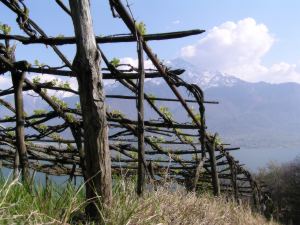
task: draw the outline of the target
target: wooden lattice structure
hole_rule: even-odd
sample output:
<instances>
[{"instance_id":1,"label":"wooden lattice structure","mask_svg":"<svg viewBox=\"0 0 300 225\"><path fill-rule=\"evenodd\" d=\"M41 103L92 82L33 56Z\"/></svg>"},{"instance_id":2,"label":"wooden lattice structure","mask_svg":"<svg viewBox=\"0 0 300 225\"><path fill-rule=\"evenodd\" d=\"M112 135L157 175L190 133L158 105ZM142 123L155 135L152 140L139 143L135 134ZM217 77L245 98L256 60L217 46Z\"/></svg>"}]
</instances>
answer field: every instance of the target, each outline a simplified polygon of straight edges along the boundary
<instances>
[{"instance_id":1,"label":"wooden lattice structure","mask_svg":"<svg viewBox=\"0 0 300 225\"><path fill-rule=\"evenodd\" d=\"M121 113L115 111L107 112L107 119L110 131L109 135L112 166L112 174L133 175L138 175L138 192L142 193L144 183L150 180L154 182L170 179L182 184L190 191L196 191L200 188L211 188L214 194L218 195L222 192L231 194L237 199L243 196L251 196L255 205L259 204L262 194L259 186L248 171L228 153L239 148L233 148L219 142L217 136L206 133L205 114L205 104L217 103L205 101L203 92L199 86L185 82L180 76L184 71L179 68L167 68L152 51L148 45L150 41L185 37L202 33L204 30L193 30L170 33L152 34L142 34L132 16L119 0L110 0L113 16L119 17L129 29L130 34L121 36L117 35L95 38L105 66L102 69L103 79L114 79L131 92L132 96L114 95L105 96L106 98L123 99L136 101L137 107L137 120L131 120ZM46 90L66 91L78 96L78 92L67 85L63 86L50 82L34 82L26 77L26 73L45 74L72 77L77 77L71 64L57 46L75 44L75 37L50 37L31 19L26 6L23 1L0 0L7 7L16 14L17 22L27 36L13 35L3 32L0 36L0 74L7 76L11 74L14 87L0 91L0 106L11 112L14 116L5 117L1 114L0 123L0 158L3 167L17 169L23 158L27 159L28 165L31 170L58 176L65 175L69 176L70 180L83 175L83 155L81 150L83 143L83 132L80 108L70 108L61 100L47 94ZM15 61L10 43L11 39L24 44L43 44L51 47L64 64L64 67L32 66L28 61ZM132 66L128 69L121 69L107 58L101 48L101 43L136 42L137 46L139 62L138 68ZM51 107L52 111L21 115L20 111L24 111L17 98L27 91L33 91L37 94ZM154 97L149 93L144 92L144 78L156 79L158 77L163 78L177 98L172 99L160 97ZM178 122L174 120L167 110L156 105L156 101L164 101L173 102L186 111L189 116L186 122ZM27 156L21 155L18 160L18 137L12 132L23 126L26 152ZM144 120L144 103L149 105L156 114L153 120ZM148 70L144 68L144 53L150 59L156 69ZM56 0L57 4L67 15L71 15L69 9L60 0ZM4 96L15 94L15 105L5 100ZM190 93L191 99L183 99L182 94L184 90ZM72 134L72 138L67 138L59 134L68 131ZM196 114L191 108L191 104L199 109ZM7 123L16 123L15 127L7 127ZM55 125L48 125L50 120L57 121Z\"/></svg>"}]
</instances>

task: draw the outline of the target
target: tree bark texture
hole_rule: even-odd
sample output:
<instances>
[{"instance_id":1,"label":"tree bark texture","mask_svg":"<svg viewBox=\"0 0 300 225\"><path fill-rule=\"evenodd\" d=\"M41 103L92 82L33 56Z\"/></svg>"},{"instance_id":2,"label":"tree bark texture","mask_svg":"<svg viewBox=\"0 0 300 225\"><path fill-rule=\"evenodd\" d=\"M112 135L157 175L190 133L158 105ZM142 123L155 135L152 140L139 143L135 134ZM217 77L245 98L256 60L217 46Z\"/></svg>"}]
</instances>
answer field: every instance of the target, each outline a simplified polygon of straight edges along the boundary
<instances>
[{"instance_id":1,"label":"tree bark texture","mask_svg":"<svg viewBox=\"0 0 300 225\"><path fill-rule=\"evenodd\" d=\"M106 117L105 95L103 91L103 84L100 66L101 55L97 49L92 23L92 19L90 9L89 0L69 0L76 39L77 51L72 67L77 76L79 87L80 100L82 111L84 134L84 149L85 153L87 181L86 186L86 198L90 201L86 208L86 213L93 218L99 218L100 214L97 208L102 204L109 205L112 198L111 163L108 139L108 125Z\"/></svg>"}]
</instances>

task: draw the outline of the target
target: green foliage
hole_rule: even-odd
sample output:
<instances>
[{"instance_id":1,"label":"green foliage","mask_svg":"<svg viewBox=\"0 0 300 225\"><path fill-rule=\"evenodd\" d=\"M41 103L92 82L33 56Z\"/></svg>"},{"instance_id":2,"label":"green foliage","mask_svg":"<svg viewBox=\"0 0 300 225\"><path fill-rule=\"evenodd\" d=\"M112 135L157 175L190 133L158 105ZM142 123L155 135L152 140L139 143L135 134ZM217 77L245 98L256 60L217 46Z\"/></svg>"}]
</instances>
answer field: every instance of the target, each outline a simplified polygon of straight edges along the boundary
<instances>
[{"instance_id":1,"label":"green foliage","mask_svg":"<svg viewBox=\"0 0 300 225\"><path fill-rule=\"evenodd\" d=\"M36 58L34 61L34 65L38 67L42 67L46 65L42 63L40 63Z\"/></svg>"},{"instance_id":2,"label":"green foliage","mask_svg":"<svg viewBox=\"0 0 300 225\"><path fill-rule=\"evenodd\" d=\"M3 117L5 118L3 119L8 120L12 118L12 117L7 115Z\"/></svg>"},{"instance_id":3,"label":"green foliage","mask_svg":"<svg viewBox=\"0 0 300 225\"><path fill-rule=\"evenodd\" d=\"M57 86L58 82L58 79L52 79L51 82L52 87L53 86Z\"/></svg>"},{"instance_id":4,"label":"green foliage","mask_svg":"<svg viewBox=\"0 0 300 225\"><path fill-rule=\"evenodd\" d=\"M132 156L132 159L138 159L138 153L134 151L130 152L130 154L131 158Z\"/></svg>"},{"instance_id":5,"label":"green foliage","mask_svg":"<svg viewBox=\"0 0 300 225\"><path fill-rule=\"evenodd\" d=\"M16 180L5 180L1 177L0 186L0 197L1 201L0 206L0 224L62 224L65 222L58 222L55 218L59 219L62 221L71 219L71 212L84 202L84 192L81 188L78 192L74 186L68 185L62 188L52 183L46 188L44 186L36 184L31 191L29 187L23 185Z\"/></svg>"},{"instance_id":6,"label":"green foliage","mask_svg":"<svg viewBox=\"0 0 300 225\"><path fill-rule=\"evenodd\" d=\"M76 109L80 111L81 110L81 106L79 102L77 102L76 105Z\"/></svg>"},{"instance_id":7,"label":"green foliage","mask_svg":"<svg viewBox=\"0 0 300 225\"><path fill-rule=\"evenodd\" d=\"M256 175L256 179L258 180L266 186L264 189L267 190L268 194L272 201L270 202L268 199L266 206L269 206L265 212L265 215L270 218L273 215L274 218L279 217L280 222L284 222L287 217L293 222L290 224L300 224L300 213L299 215L300 201L300 157L297 157L296 159L290 162L282 164L271 162L264 168L259 170L258 174Z\"/></svg>"},{"instance_id":8,"label":"green foliage","mask_svg":"<svg viewBox=\"0 0 300 225\"><path fill-rule=\"evenodd\" d=\"M196 112L192 107L191 110L195 117L197 121L201 124L201 114ZM195 124L195 121L193 120L192 119L192 124L196 125ZM188 117L191 118L189 114L188 113Z\"/></svg>"},{"instance_id":9,"label":"green foliage","mask_svg":"<svg viewBox=\"0 0 300 225\"><path fill-rule=\"evenodd\" d=\"M184 136L182 136L184 140L188 143L193 143L194 142L194 138L190 136L182 135Z\"/></svg>"},{"instance_id":10,"label":"green foliage","mask_svg":"<svg viewBox=\"0 0 300 225\"><path fill-rule=\"evenodd\" d=\"M66 113L66 117L69 123L74 123L76 120L74 116L70 113Z\"/></svg>"},{"instance_id":11,"label":"green foliage","mask_svg":"<svg viewBox=\"0 0 300 225\"><path fill-rule=\"evenodd\" d=\"M223 142L220 136L218 135L216 135L215 142L216 145L221 145Z\"/></svg>"},{"instance_id":12,"label":"green foliage","mask_svg":"<svg viewBox=\"0 0 300 225\"><path fill-rule=\"evenodd\" d=\"M41 132L46 132L48 128L48 126L44 124L40 124L36 126Z\"/></svg>"},{"instance_id":13,"label":"green foliage","mask_svg":"<svg viewBox=\"0 0 300 225\"><path fill-rule=\"evenodd\" d=\"M120 63L120 59L114 57L110 62L110 64L111 64L115 67L117 67Z\"/></svg>"},{"instance_id":14,"label":"green foliage","mask_svg":"<svg viewBox=\"0 0 300 225\"><path fill-rule=\"evenodd\" d=\"M153 136L149 137L150 141L155 142L159 142L157 143L162 142L163 142L166 140L161 136Z\"/></svg>"},{"instance_id":15,"label":"green foliage","mask_svg":"<svg viewBox=\"0 0 300 225\"><path fill-rule=\"evenodd\" d=\"M112 110L111 113L112 116L116 118L121 117L123 117L123 115L121 111L117 110Z\"/></svg>"},{"instance_id":16,"label":"green foliage","mask_svg":"<svg viewBox=\"0 0 300 225\"><path fill-rule=\"evenodd\" d=\"M184 138L182 139L189 143L193 143L194 142L194 138L192 136L184 135L181 129L175 128L175 131L180 135L182 136L180 137Z\"/></svg>"},{"instance_id":17,"label":"green foliage","mask_svg":"<svg viewBox=\"0 0 300 225\"><path fill-rule=\"evenodd\" d=\"M6 24L1 24L0 22L0 30L3 34L7 35L10 34L11 30L11 27Z\"/></svg>"},{"instance_id":18,"label":"green foliage","mask_svg":"<svg viewBox=\"0 0 300 225\"><path fill-rule=\"evenodd\" d=\"M159 224L163 222L165 224L201 224L205 225L212 224L231 224L240 225L261 224L278 225L273 222L268 223L260 216L256 214L247 207L235 203L224 197L215 198L206 191L211 188L209 183L198 183L199 186L203 184L203 190L202 195L196 195L193 193L188 193L180 188L176 188L176 185L167 183L156 186L157 190L147 189L141 199L136 194L135 181L136 177L126 178L113 174L113 198L111 206L106 208L101 209L101 215L103 222L98 224L117 225L128 224ZM32 188L23 185L17 180L4 180L3 177L0 181L0 224L83 224L97 225L84 216L84 209L87 203L85 199L85 190L83 186L75 187L69 183L64 185L59 186L51 182L46 187L36 183ZM180 172L178 169L173 172Z\"/></svg>"},{"instance_id":19,"label":"green foliage","mask_svg":"<svg viewBox=\"0 0 300 225\"><path fill-rule=\"evenodd\" d=\"M10 138L14 138L16 134L15 135L15 131L11 131L7 132L7 134Z\"/></svg>"},{"instance_id":20,"label":"green foliage","mask_svg":"<svg viewBox=\"0 0 300 225\"><path fill-rule=\"evenodd\" d=\"M169 156L173 159L177 161L181 161L181 157L179 155L175 154L169 154Z\"/></svg>"},{"instance_id":21,"label":"green foliage","mask_svg":"<svg viewBox=\"0 0 300 225\"><path fill-rule=\"evenodd\" d=\"M55 132L49 135L52 139L57 141L61 140L61 136L57 133Z\"/></svg>"},{"instance_id":22,"label":"green foliage","mask_svg":"<svg viewBox=\"0 0 300 225\"><path fill-rule=\"evenodd\" d=\"M68 89L71 89L70 83L67 81L65 82L63 82L59 84L59 88L60 87Z\"/></svg>"},{"instance_id":23,"label":"green foliage","mask_svg":"<svg viewBox=\"0 0 300 225\"><path fill-rule=\"evenodd\" d=\"M62 88L71 89L70 83L67 81L63 82L62 80L60 83L58 79L55 79L51 80L52 87L53 86L54 86Z\"/></svg>"},{"instance_id":24,"label":"green foliage","mask_svg":"<svg viewBox=\"0 0 300 225\"><path fill-rule=\"evenodd\" d=\"M37 76L32 79L32 80L35 85L39 84L41 80L41 77Z\"/></svg>"},{"instance_id":25,"label":"green foliage","mask_svg":"<svg viewBox=\"0 0 300 225\"><path fill-rule=\"evenodd\" d=\"M63 101L57 97L55 96L51 96L51 99L63 109L67 109L68 107L67 103Z\"/></svg>"},{"instance_id":26,"label":"green foliage","mask_svg":"<svg viewBox=\"0 0 300 225\"><path fill-rule=\"evenodd\" d=\"M32 119L31 118L30 123L34 123L37 122L37 119Z\"/></svg>"},{"instance_id":27,"label":"green foliage","mask_svg":"<svg viewBox=\"0 0 300 225\"><path fill-rule=\"evenodd\" d=\"M156 96L152 94L148 94L148 97L151 98L156 98ZM150 99L150 100L154 105L156 101L155 99Z\"/></svg>"},{"instance_id":28,"label":"green foliage","mask_svg":"<svg viewBox=\"0 0 300 225\"><path fill-rule=\"evenodd\" d=\"M71 143L67 143L67 150L72 151L74 150L74 148Z\"/></svg>"},{"instance_id":29,"label":"green foliage","mask_svg":"<svg viewBox=\"0 0 300 225\"><path fill-rule=\"evenodd\" d=\"M136 22L136 27L140 32L142 35L145 35L147 30L146 31L146 26L144 22Z\"/></svg>"},{"instance_id":30,"label":"green foliage","mask_svg":"<svg viewBox=\"0 0 300 225\"><path fill-rule=\"evenodd\" d=\"M201 123L201 117L200 113L197 113L196 115L195 113L195 117L197 121Z\"/></svg>"},{"instance_id":31,"label":"green foliage","mask_svg":"<svg viewBox=\"0 0 300 225\"><path fill-rule=\"evenodd\" d=\"M118 161L122 160L121 159L121 153L119 152L117 152L115 156L115 159Z\"/></svg>"},{"instance_id":32,"label":"green foliage","mask_svg":"<svg viewBox=\"0 0 300 225\"><path fill-rule=\"evenodd\" d=\"M26 18L28 19L29 17L29 9L27 8L25 8L24 13Z\"/></svg>"},{"instance_id":33,"label":"green foliage","mask_svg":"<svg viewBox=\"0 0 300 225\"><path fill-rule=\"evenodd\" d=\"M160 107L159 108L159 109L164 115L166 117L171 120L172 120L173 116L171 112L170 112L168 107L162 106Z\"/></svg>"},{"instance_id":34,"label":"green foliage","mask_svg":"<svg viewBox=\"0 0 300 225\"><path fill-rule=\"evenodd\" d=\"M37 109L33 111L34 113L34 115L42 115L47 113L47 111L43 109Z\"/></svg>"}]
</instances>

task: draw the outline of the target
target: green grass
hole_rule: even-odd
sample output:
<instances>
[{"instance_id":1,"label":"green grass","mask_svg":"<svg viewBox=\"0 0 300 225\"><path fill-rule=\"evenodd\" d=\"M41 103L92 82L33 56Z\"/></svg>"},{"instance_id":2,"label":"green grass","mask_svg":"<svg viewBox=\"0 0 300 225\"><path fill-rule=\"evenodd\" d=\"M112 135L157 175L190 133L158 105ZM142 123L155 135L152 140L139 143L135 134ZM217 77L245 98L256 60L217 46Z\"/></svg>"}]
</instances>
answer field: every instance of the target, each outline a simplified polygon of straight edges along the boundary
<instances>
[{"instance_id":1,"label":"green grass","mask_svg":"<svg viewBox=\"0 0 300 225\"><path fill-rule=\"evenodd\" d=\"M46 188L41 185L35 185L34 187L30 188L21 184L18 180L6 180L1 179L0 184L0 224L10 224L17 223L25 224L27 220L29 224L39 224L47 222L60 223L69 220L73 212L79 210L84 201L83 190L77 190L71 185L66 185L65 187L61 188L52 183Z\"/></svg>"},{"instance_id":2,"label":"green grass","mask_svg":"<svg viewBox=\"0 0 300 225\"><path fill-rule=\"evenodd\" d=\"M145 193L144 197L138 198L135 193L135 186L133 180L116 179L114 183L113 194L113 202L111 208L103 210L101 213L104 224L112 225L139 224L202 224L206 225L211 224L234 224L239 225L256 224L276 224L267 221L259 215L252 212L248 206L239 205L222 197L216 198L207 193L204 193L197 196L193 193L187 193L183 190L171 190L166 184L155 191L149 191ZM2 178L0 181L0 224L94 224L84 218L84 213L85 201L83 187L75 187L69 184L62 186L58 186L52 183L46 188L41 185L36 185L31 189L24 186L16 180L6 180Z\"/></svg>"}]
</instances>

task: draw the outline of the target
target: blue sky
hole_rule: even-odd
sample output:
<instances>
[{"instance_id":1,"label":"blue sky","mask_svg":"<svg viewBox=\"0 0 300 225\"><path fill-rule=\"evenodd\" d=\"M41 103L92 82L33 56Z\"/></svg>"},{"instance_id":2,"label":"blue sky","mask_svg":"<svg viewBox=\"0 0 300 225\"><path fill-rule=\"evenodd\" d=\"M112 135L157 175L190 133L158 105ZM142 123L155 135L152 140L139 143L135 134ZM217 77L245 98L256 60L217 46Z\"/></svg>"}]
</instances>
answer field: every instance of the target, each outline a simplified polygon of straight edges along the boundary
<instances>
[{"instance_id":1,"label":"blue sky","mask_svg":"<svg viewBox=\"0 0 300 225\"><path fill-rule=\"evenodd\" d=\"M145 22L147 29L147 33L175 31L199 28L207 30L206 34L182 39L149 43L161 59L167 60L180 57L196 65L209 70L219 70L251 82L264 81L275 83L294 81L300 83L300 71L299 67L300 57L300 30L297 25L300 20L300 1L294 0L253 0L249 1L229 0L224 1L216 0L205 1L193 0L188 1L160 0L128 0L130 4L136 20ZM61 34L68 36L73 34L72 20L56 5L54 0L24 0L30 9L30 17L40 25L49 35L54 36ZM95 34L100 35L106 35L120 33L128 33L127 29L120 19L113 19L108 4L108 0L91 0ZM26 59L32 62L39 57L40 61L52 65L60 65L61 63L51 49L38 45L30 47L19 44L17 50L18 59ZM136 59L135 44L108 44L101 46L110 58L114 57L123 58L128 57ZM13 29L12 34L22 34L16 25L15 16L4 5L0 4L0 22L10 24ZM73 45L61 48L70 60L74 57L75 49Z\"/></svg>"}]
</instances>

